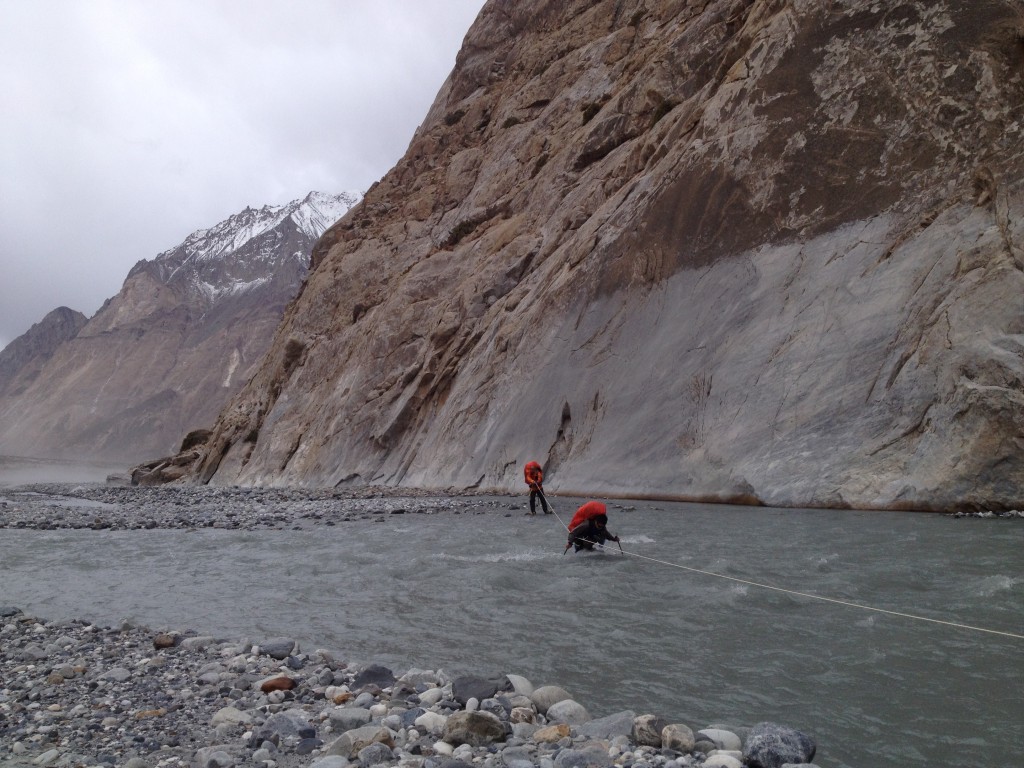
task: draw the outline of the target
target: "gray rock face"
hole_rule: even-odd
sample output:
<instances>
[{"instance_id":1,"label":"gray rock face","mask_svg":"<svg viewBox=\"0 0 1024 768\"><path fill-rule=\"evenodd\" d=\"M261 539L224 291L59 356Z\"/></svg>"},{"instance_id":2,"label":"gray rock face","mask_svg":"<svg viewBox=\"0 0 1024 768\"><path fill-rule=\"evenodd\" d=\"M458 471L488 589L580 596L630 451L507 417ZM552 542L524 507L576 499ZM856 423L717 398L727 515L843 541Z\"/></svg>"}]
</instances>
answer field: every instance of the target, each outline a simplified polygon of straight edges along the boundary
<instances>
[{"instance_id":1,"label":"gray rock face","mask_svg":"<svg viewBox=\"0 0 1024 768\"><path fill-rule=\"evenodd\" d=\"M523 462L541 460L548 488L589 495L655 493L690 499L808 506L905 508L1008 507L1024 504L1024 342L1024 144L1017 106L1024 98L1019 5L1008 0L851 0L839 6L810 2L712 0L700 5L633 0L551 3L487 3L404 159L315 246L311 278L278 329L271 349L255 376L219 418L197 478L220 483L332 485L343 482L520 489Z\"/></svg>"},{"instance_id":2,"label":"gray rock face","mask_svg":"<svg viewBox=\"0 0 1024 768\"><path fill-rule=\"evenodd\" d=\"M132 268L121 289L87 323L69 310L55 310L39 325L54 326L54 313L62 313L58 329L46 334L48 353L38 339L37 327L0 353L0 454L60 458L89 457L133 461L166 455L177 447L187 430L212 424L221 408L255 370L288 303L294 297L306 275L311 247L317 237L356 202L356 196L315 193L284 206L247 209L208 229L196 231L180 245ZM7 376L8 350L21 347L28 336L36 352L29 361L21 360L16 377Z\"/></svg>"},{"instance_id":3,"label":"gray rock face","mask_svg":"<svg viewBox=\"0 0 1024 768\"><path fill-rule=\"evenodd\" d=\"M25 333L0 350L0 397L17 395L24 391L37 377L40 371L64 342L74 338L87 322L85 315L65 307L59 307L46 315L40 322L35 324Z\"/></svg>"}]
</instances>

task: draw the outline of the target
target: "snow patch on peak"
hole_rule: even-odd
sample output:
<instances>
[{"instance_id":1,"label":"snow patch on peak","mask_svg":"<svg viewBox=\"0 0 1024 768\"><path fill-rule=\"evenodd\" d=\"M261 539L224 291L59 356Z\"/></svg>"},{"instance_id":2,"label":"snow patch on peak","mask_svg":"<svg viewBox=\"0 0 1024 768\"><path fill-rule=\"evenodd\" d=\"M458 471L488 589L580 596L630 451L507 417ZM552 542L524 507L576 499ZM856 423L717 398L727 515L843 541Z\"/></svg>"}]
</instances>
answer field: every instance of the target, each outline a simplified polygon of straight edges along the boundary
<instances>
[{"instance_id":1,"label":"snow patch on peak","mask_svg":"<svg viewBox=\"0 0 1024 768\"><path fill-rule=\"evenodd\" d=\"M210 228L198 230L187 237L181 245L160 254L156 260L167 262L174 260L179 261L178 269L189 261L197 262L223 258L269 230L278 226L286 219L290 217L300 231L313 238L317 238L363 198L357 192L344 192L337 194L311 192L304 198L281 206L267 205L259 209L249 207Z\"/></svg>"},{"instance_id":2,"label":"snow patch on peak","mask_svg":"<svg viewBox=\"0 0 1024 768\"><path fill-rule=\"evenodd\" d=\"M343 216L363 198L359 193L351 192L343 192L335 195L319 192L312 192L304 199L298 203L294 211L290 214L293 220L301 231L313 237L318 237Z\"/></svg>"}]
</instances>

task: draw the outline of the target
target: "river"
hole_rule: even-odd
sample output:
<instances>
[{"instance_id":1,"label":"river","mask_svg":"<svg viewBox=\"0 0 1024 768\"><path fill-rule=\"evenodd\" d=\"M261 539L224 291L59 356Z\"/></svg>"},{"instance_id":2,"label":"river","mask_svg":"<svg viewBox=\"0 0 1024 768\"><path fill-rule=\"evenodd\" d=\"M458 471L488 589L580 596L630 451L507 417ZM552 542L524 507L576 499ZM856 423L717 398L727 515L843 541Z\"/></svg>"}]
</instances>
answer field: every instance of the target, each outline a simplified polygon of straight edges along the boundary
<instances>
[{"instance_id":1,"label":"river","mask_svg":"<svg viewBox=\"0 0 1024 768\"><path fill-rule=\"evenodd\" d=\"M555 516L524 516L521 498L507 499L485 514L406 515L298 530L0 531L0 604L17 606L49 619L84 618L111 625L124 620L233 638L296 637L305 649L328 648L355 662L381 662L400 672L414 666L485 675L517 672L538 684L561 684L596 717L629 708L699 727L714 723L749 725L766 719L801 729L816 738L821 768L1018 765L1024 754L1024 640L828 602L757 586L763 584L912 615L1019 634L1024 633L1024 527L1020 520L984 520L909 513L764 509L657 502L611 504L610 525L627 553L563 554L564 530ZM567 520L579 500L552 498L560 517Z\"/></svg>"}]
</instances>

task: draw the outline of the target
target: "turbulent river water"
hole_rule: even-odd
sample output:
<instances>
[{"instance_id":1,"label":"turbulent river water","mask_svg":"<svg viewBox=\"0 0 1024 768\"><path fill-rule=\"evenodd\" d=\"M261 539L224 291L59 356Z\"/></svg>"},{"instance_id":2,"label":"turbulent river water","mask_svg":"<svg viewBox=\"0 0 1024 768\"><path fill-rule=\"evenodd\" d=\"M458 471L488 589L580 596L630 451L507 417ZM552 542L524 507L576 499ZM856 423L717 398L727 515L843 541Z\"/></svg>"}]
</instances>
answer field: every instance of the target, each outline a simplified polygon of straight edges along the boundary
<instances>
[{"instance_id":1,"label":"turbulent river water","mask_svg":"<svg viewBox=\"0 0 1024 768\"><path fill-rule=\"evenodd\" d=\"M628 553L562 554L564 530L554 516L525 517L521 499L510 499L494 513L395 516L303 530L0 531L0 604L15 605L49 619L82 618L113 624L121 620L235 638L296 637L305 649L328 648L355 662L381 662L400 672L412 666L486 675L515 672L539 684L561 684L596 717L631 708L695 726L775 721L807 732L817 740L822 768L1012 765L1024 760L1024 640L833 604L673 567L668 563L893 611L1024 634L1024 527L1020 520L985 520L907 513L759 509L634 501L611 507L610 526ZM555 508L566 521L579 500L555 499Z\"/></svg>"}]
</instances>

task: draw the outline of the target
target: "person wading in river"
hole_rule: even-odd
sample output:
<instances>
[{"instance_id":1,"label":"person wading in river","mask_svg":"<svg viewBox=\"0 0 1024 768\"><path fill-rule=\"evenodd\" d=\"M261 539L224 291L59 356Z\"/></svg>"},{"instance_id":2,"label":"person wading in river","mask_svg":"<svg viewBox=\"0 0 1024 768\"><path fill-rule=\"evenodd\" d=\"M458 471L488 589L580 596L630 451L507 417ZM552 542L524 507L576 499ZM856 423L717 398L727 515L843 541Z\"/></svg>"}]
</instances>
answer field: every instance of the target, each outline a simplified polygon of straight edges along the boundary
<instances>
[{"instance_id":1,"label":"person wading in river","mask_svg":"<svg viewBox=\"0 0 1024 768\"><path fill-rule=\"evenodd\" d=\"M590 551L597 545L602 546L609 541L619 542L619 537L612 534L607 530L607 509L605 504L597 501L588 501L578 509L568 527L568 540L565 551L574 546L575 553L583 549Z\"/></svg>"},{"instance_id":2,"label":"person wading in river","mask_svg":"<svg viewBox=\"0 0 1024 768\"><path fill-rule=\"evenodd\" d=\"M542 484L543 480L543 471L541 465L535 461L530 461L525 465L524 470L525 481L530 489L529 504L530 502L530 515L536 515L535 500L539 495L544 514L551 514L543 492Z\"/></svg>"}]
</instances>

